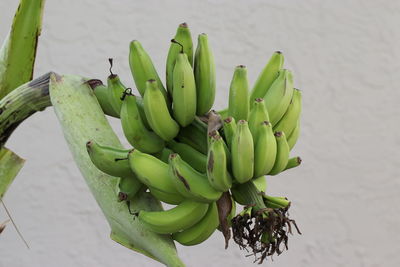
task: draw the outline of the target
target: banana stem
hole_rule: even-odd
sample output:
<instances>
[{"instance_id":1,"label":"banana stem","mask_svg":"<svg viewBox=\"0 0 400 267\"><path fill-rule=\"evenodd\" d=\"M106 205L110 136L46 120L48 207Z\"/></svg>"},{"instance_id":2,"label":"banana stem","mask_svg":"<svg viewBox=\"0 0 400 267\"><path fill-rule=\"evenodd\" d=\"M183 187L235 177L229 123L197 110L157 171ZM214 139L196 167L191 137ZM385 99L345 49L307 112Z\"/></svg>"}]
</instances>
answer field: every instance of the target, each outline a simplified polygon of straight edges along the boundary
<instances>
[{"instance_id":1,"label":"banana stem","mask_svg":"<svg viewBox=\"0 0 400 267\"><path fill-rule=\"evenodd\" d=\"M20 123L36 112L44 110L47 107L51 105L49 94L49 80L51 73L48 73L40 77L17 88L0 100L0 147L3 147L10 136Z\"/></svg>"},{"instance_id":2,"label":"banana stem","mask_svg":"<svg viewBox=\"0 0 400 267\"><path fill-rule=\"evenodd\" d=\"M254 211L257 211L262 210L266 208L265 203L264 203L262 194L257 188L252 181L247 182L242 184L238 184L236 187L232 188L234 198L238 198L239 203L249 206L252 206Z\"/></svg>"}]
</instances>

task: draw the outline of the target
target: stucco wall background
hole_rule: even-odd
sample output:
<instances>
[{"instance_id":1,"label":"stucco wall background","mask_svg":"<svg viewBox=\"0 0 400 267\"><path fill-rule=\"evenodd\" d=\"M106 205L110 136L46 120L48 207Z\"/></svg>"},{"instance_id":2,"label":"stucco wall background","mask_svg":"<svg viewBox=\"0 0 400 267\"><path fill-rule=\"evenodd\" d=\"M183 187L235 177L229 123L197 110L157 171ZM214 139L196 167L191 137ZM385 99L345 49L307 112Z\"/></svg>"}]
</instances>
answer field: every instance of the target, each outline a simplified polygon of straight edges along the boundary
<instances>
[{"instance_id":1,"label":"stucco wall background","mask_svg":"<svg viewBox=\"0 0 400 267\"><path fill-rule=\"evenodd\" d=\"M115 57L114 72L119 74L126 84L133 86L127 59L129 40L139 39L153 59L159 72L163 74L170 39L174 34L178 24L187 21L195 36L202 32L208 33L213 49L217 66L217 108L226 107L230 80L236 65L244 63L248 68L251 85L274 50L282 50L286 58L285 67L294 71L295 86L303 90L302 135L292 154L303 157L303 165L299 168L269 179L269 194L286 196L292 200L291 216L296 219L304 235L291 237L289 251L264 264L271 266L327 267L340 266L358 267L365 266L400 266L400 237L398 230L400 223L399 121L400 33L400 2L395 0L375 1L371 0L331 1L314 0L306 1L289 0L285 1L210 1L47 0L42 34L39 45L35 77L51 70L61 73L73 73L105 80L108 73L107 57ZM160 264L116 244L108 238L109 228L71 157L52 108L31 117L18 128L8 143L9 147L28 161L6 195L5 201L32 249L27 250L11 226L0 236L0 267L51 266L161 266ZM229 249L224 251L222 235L216 231L210 240L196 247L177 246L180 254L187 266L253 266L252 260L231 241ZM14 0L0 0L0 41L6 36L18 1ZM110 120L125 143L118 120ZM0 208L0 222L7 217Z\"/></svg>"}]
</instances>

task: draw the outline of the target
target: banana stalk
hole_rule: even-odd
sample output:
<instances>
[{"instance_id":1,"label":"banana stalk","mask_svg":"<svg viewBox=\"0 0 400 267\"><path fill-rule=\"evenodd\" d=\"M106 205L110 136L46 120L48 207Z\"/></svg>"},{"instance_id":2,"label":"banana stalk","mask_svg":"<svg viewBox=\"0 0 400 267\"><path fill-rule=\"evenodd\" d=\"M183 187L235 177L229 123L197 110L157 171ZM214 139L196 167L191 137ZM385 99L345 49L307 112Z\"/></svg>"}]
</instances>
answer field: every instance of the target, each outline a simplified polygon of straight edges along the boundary
<instances>
[{"instance_id":1,"label":"banana stalk","mask_svg":"<svg viewBox=\"0 0 400 267\"><path fill-rule=\"evenodd\" d=\"M0 148L4 145L9 137L19 124L37 111L43 111L46 107L51 106L49 95L48 82L49 82L50 72L38 78L19 87L0 100Z\"/></svg>"},{"instance_id":2,"label":"banana stalk","mask_svg":"<svg viewBox=\"0 0 400 267\"><path fill-rule=\"evenodd\" d=\"M53 74L50 81L50 97L56 113L63 130L64 135L75 160L91 191L109 223L111 228L111 238L122 245L159 261L168 266L180 267L184 265L177 255L176 249L172 240L169 236L156 234L146 229L138 219L134 220L125 202L118 202L115 190L118 179L102 172L93 165L86 150L85 143L91 139L104 145L118 148L122 148L121 144L105 117L92 91L82 78L75 76L60 76ZM138 197L132 200L130 205L131 211L148 210L161 210L160 202L147 193L141 192Z\"/></svg>"},{"instance_id":3,"label":"banana stalk","mask_svg":"<svg viewBox=\"0 0 400 267\"><path fill-rule=\"evenodd\" d=\"M0 99L19 86L31 80L32 79L38 40L41 31L42 17L45 0L21 0L18 8L15 14L11 30L0 50Z\"/></svg>"},{"instance_id":4,"label":"banana stalk","mask_svg":"<svg viewBox=\"0 0 400 267\"><path fill-rule=\"evenodd\" d=\"M24 160L20 158L11 151L4 147L4 145L12 133L21 122L36 112L42 110L51 105L48 92L48 86L49 74L47 74L19 87L0 100L0 198L2 198L8 188L24 164Z\"/></svg>"}]
</instances>

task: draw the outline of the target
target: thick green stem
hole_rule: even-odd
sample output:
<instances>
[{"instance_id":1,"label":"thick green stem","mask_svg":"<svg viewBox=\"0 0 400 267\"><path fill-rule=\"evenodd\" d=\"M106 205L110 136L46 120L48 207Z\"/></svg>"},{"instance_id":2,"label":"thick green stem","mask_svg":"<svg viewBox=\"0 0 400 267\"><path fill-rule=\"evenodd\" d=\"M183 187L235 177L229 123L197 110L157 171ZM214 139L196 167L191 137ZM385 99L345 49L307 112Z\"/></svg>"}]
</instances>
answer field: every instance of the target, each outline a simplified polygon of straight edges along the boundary
<instances>
[{"instance_id":1,"label":"thick green stem","mask_svg":"<svg viewBox=\"0 0 400 267\"><path fill-rule=\"evenodd\" d=\"M48 73L19 87L0 100L0 147L4 146L11 134L21 122L36 112L44 110L47 107L51 105L49 94L49 78L51 73Z\"/></svg>"},{"instance_id":2,"label":"thick green stem","mask_svg":"<svg viewBox=\"0 0 400 267\"><path fill-rule=\"evenodd\" d=\"M178 256L173 242L170 236L157 234L148 230L136 219L131 215L125 202L118 202L116 192L117 178L107 175L96 168L91 161L86 150L86 141L93 140L104 145L120 148L123 147L110 126L101 109L93 92L81 77L71 76L60 76L53 74L50 81L50 97L56 113L62 127L65 138L76 162L90 189L108 221L112 229L111 238L126 247L140 252L169 266L178 267L184 266ZM161 209L160 202L147 193L143 193L131 201L131 211L145 210L157 210Z\"/></svg>"},{"instance_id":3,"label":"thick green stem","mask_svg":"<svg viewBox=\"0 0 400 267\"><path fill-rule=\"evenodd\" d=\"M245 183L236 185L232 190L231 190L234 197L237 202L243 205L252 206L255 211L262 210L260 209L265 209L266 207L263 200L262 194L257 188L252 181L250 181Z\"/></svg>"}]
</instances>

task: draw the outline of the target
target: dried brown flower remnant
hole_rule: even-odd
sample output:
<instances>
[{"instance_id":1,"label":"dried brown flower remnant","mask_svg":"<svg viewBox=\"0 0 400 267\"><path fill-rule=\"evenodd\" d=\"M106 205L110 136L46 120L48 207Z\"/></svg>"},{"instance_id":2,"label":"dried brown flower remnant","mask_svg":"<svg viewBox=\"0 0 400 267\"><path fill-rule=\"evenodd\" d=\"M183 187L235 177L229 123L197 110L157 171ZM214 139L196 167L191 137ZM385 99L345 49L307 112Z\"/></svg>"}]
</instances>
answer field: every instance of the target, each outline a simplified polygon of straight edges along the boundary
<instances>
[{"instance_id":1,"label":"dried brown flower remnant","mask_svg":"<svg viewBox=\"0 0 400 267\"><path fill-rule=\"evenodd\" d=\"M244 211L232 219L232 224L233 238L240 248L246 250L251 249L256 261L260 264L264 261L266 257L271 256L271 257L275 254L280 255L283 251L288 249L288 234L292 234L292 224L300 235L301 233L294 220L290 219L287 214L288 208L280 208L274 209L268 208L256 211L252 210L252 207L247 207Z\"/></svg>"}]
</instances>

